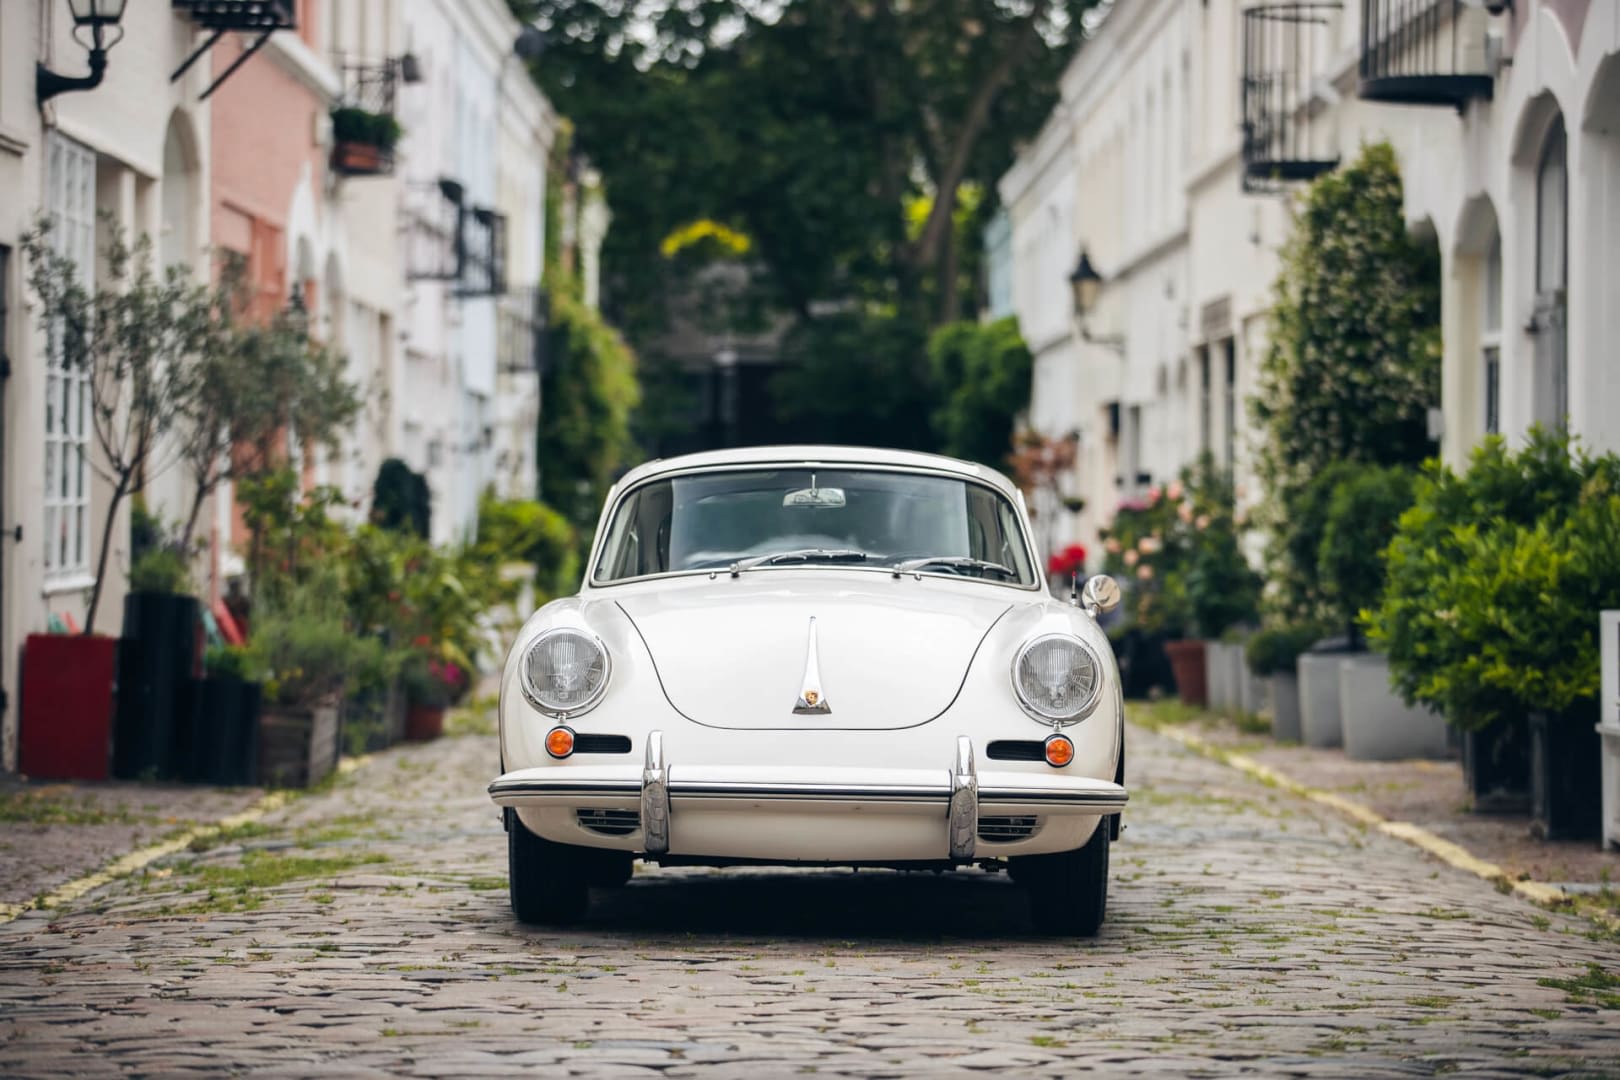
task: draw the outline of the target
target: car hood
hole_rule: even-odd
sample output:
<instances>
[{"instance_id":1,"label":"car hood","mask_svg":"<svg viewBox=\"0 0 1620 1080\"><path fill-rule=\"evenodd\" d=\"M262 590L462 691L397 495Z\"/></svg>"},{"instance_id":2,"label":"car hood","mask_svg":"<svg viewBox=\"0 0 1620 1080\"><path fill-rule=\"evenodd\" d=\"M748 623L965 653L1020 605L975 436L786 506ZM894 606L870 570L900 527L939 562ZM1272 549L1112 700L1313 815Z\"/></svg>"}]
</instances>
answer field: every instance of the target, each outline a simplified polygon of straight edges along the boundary
<instances>
[{"instance_id":1,"label":"car hood","mask_svg":"<svg viewBox=\"0 0 1620 1080\"><path fill-rule=\"evenodd\" d=\"M1014 605L1001 590L906 575L790 569L753 572L623 597L618 604L644 639L669 702L687 718L706 726L743 729L895 729L923 724L942 714L956 698L982 640ZM828 712L803 715L794 712L805 684L813 620L818 679L812 687Z\"/></svg>"}]
</instances>

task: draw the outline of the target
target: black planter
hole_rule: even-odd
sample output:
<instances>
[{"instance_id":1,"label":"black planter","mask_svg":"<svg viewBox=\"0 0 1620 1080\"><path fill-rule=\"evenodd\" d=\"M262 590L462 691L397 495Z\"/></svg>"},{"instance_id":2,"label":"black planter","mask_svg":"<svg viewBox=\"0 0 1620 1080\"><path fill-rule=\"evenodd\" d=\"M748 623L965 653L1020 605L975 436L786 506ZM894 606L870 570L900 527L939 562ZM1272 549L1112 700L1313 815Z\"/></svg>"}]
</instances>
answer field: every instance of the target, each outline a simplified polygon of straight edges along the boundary
<instances>
[{"instance_id":1,"label":"black planter","mask_svg":"<svg viewBox=\"0 0 1620 1080\"><path fill-rule=\"evenodd\" d=\"M1602 823L1601 742L1594 726L1595 718L1579 712L1559 715L1535 713L1530 716L1532 805L1532 834L1548 840L1595 840L1600 836Z\"/></svg>"},{"instance_id":2,"label":"black planter","mask_svg":"<svg viewBox=\"0 0 1620 1080\"><path fill-rule=\"evenodd\" d=\"M1529 724L1518 720L1499 720L1480 730L1464 732L1461 737L1461 753L1466 785L1475 812L1523 814L1531 808L1531 738Z\"/></svg>"},{"instance_id":3,"label":"black planter","mask_svg":"<svg viewBox=\"0 0 1620 1080\"><path fill-rule=\"evenodd\" d=\"M1123 697L1134 699L1148 698L1155 689L1167 693L1175 693L1176 686L1168 657L1164 650L1164 635L1133 629L1124 633L1114 644L1121 675Z\"/></svg>"},{"instance_id":4,"label":"black planter","mask_svg":"<svg viewBox=\"0 0 1620 1080\"><path fill-rule=\"evenodd\" d=\"M232 677L209 677L189 682L190 705L183 728L178 757L182 778L191 781L233 786L254 784L257 776L258 728L261 694L261 684Z\"/></svg>"},{"instance_id":5,"label":"black planter","mask_svg":"<svg viewBox=\"0 0 1620 1080\"><path fill-rule=\"evenodd\" d=\"M132 593L125 597L123 627L119 650L117 710L113 740L113 776L124 779L169 779L180 775L181 718L190 715L189 682L198 672L199 604L195 597L160 593Z\"/></svg>"}]
</instances>

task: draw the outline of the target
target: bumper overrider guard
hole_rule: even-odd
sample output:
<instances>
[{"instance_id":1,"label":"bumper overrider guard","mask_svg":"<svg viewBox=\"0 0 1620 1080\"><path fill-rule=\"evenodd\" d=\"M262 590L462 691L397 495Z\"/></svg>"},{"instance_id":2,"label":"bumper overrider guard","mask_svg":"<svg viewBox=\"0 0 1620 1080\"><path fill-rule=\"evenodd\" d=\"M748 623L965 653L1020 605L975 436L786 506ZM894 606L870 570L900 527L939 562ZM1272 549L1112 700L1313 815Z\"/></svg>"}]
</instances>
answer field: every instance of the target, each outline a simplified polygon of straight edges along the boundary
<instances>
[{"instance_id":1,"label":"bumper overrider guard","mask_svg":"<svg viewBox=\"0 0 1620 1080\"><path fill-rule=\"evenodd\" d=\"M502 807L563 807L577 805L616 805L639 808L644 850L649 856L670 853L672 804L690 801L733 800L754 802L936 805L942 812L948 835L949 858L967 862L974 857L981 808L998 813L1066 811L1110 816L1123 810L1129 795L1122 785L1087 777L1034 773L978 773L970 738L958 736L954 761L948 770L812 769L792 779L753 779L740 769L710 769L682 766L672 771L664 756L662 731L652 731L647 737L645 761L638 780L630 766L540 767L507 773L490 784L489 795ZM866 776L871 773L887 774L875 782Z\"/></svg>"}]
</instances>

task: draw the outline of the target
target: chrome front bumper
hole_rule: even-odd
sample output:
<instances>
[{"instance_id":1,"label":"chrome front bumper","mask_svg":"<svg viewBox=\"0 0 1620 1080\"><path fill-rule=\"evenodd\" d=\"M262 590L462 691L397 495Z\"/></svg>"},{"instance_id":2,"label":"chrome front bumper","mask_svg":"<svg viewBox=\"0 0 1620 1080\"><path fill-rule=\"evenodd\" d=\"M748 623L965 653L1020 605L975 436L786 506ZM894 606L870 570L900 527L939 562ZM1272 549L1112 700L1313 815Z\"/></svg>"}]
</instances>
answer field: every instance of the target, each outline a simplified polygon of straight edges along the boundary
<instances>
[{"instance_id":1,"label":"chrome front bumper","mask_svg":"<svg viewBox=\"0 0 1620 1080\"><path fill-rule=\"evenodd\" d=\"M1129 794L1116 783L1060 772L978 772L971 740L959 735L954 758L948 768L915 769L736 767L667 764L661 731L648 733L644 766L544 766L506 773L489 786L490 797L502 807L606 807L638 810L644 851L651 856L671 851L671 822L676 805L730 801L752 804L842 804L851 807L897 805L941 812L947 832L949 859L966 862L975 856L980 810L996 814L1114 814L1123 811Z\"/></svg>"}]
</instances>

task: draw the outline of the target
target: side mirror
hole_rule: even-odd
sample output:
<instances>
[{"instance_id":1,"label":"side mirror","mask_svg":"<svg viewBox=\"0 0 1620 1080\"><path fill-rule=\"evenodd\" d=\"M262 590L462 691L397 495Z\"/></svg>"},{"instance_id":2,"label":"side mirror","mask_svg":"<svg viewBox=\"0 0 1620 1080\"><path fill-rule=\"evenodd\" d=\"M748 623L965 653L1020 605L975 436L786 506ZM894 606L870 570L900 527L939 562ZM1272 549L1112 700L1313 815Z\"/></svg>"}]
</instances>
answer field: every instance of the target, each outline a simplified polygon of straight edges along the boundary
<instances>
[{"instance_id":1,"label":"side mirror","mask_svg":"<svg viewBox=\"0 0 1620 1080\"><path fill-rule=\"evenodd\" d=\"M1087 580L1082 591L1083 606L1094 616L1111 611L1118 606L1121 598L1120 586L1110 575L1096 575Z\"/></svg>"}]
</instances>

